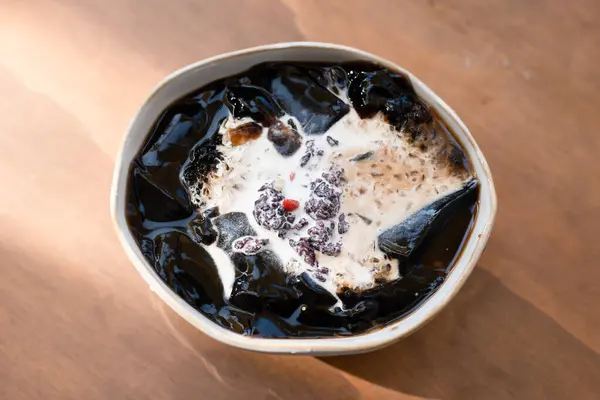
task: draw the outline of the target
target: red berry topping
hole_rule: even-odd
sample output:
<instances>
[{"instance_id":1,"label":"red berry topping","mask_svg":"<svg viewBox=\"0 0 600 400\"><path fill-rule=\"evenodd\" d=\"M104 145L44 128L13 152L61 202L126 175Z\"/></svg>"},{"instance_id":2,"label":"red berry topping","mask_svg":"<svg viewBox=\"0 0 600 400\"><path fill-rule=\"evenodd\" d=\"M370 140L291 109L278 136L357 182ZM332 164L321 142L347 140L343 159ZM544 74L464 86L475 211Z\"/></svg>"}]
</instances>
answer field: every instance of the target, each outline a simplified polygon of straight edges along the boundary
<instances>
[{"instance_id":1,"label":"red berry topping","mask_svg":"<svg viewBox=\"0 0 600 400\"><path fill-rule=\"evenodd\" d=\"M298 201L291 199L284 199L282 203L282 205L285 211L290 212L295 210L298 208L299 208L300 203Z\"/></svg>"},{"instance_id":2,"label":"red berry topping","mask_svg":"<svg viewBox=\"0 0 600 400\"><path fill-rule=\"evenodd\" d=\"M291 182L292 181L293 181L295 177L295 173L293 172L291 172L289 177Z\"/></svg>"}]
</instances>

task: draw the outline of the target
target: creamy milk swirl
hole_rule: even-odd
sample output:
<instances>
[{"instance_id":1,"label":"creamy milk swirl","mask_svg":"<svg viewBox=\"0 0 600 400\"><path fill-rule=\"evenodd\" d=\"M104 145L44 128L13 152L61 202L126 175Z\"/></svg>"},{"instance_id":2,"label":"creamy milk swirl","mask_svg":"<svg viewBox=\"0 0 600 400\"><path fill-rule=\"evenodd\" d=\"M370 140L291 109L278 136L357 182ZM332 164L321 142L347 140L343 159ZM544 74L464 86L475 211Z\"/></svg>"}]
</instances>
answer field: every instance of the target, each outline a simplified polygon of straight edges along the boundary
<instances>
[{"instance_id":1,"label":"creamy milk swirl","mask_svg":"<svg viewBox=\"0 0 600 400\"><path fill-rule=\"evenodd\" d=\"M352 110L322 135L305 135L298 121L287 115L279 119L282 123L294 125L302 137L302 146L292 156L282 157L267 138L267 128L257 137L237 146L233 145L230 135L235 128L250 123L250 119L227 119L220 128L224 142L216 148L224 156L217 169L201 182L188 182L191 186L198 185L203 187L189 192L196 194L192 199L196 206L206 208L217 206L221 214L238 211L246 214L258 238L269 240L265 248L277 253L287 274L298 275L306 272L321 286L334 295L343 289L362 291L373 288L379 283L387 282L400 278L397 260L388 258L377 246L377 237L381 232L401 222L424 206L460 188L470 177L469 173L440 158L440 153L450 145L446 135L437 135L424 146L409 143L403 134L388 124L381 114L363 120ZM340 208L325 224L334 224L328 243L341 244L341 251L336 256L315 250L316 264L310 265L291 244L308 235L307 231L318 223L304 208L311 197L311 184L332 168L343 169L343 181L339 188ZM305 226L287 230L284 235L260 225L253 214L262 186L271 183L285 198L298 202L299 207L291 213L296 221L308 221ZM218 266L226 297L231 291L235 274L233 265L222 249L213 244L207 248ZM305 162L308 147L318 152ZM340 215L348 226L340 233Z\"/></svg>"}]
</instances>

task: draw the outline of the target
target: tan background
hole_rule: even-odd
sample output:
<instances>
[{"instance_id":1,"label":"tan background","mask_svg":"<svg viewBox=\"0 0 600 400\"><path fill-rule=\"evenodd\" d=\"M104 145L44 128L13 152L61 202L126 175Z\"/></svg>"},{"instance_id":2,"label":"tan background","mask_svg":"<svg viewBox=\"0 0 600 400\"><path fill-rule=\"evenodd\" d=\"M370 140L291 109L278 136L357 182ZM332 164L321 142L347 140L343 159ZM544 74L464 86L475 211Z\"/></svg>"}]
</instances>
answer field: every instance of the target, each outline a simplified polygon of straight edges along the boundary
<instances>
[{"instance_id":1,"label":"tan background","mask_svg":"<svg viewBox=\"0 0 600 400\"><path fill-rule=\"evenodd\" d=\"M0 0L0 399L235 399L245 395L255 399L399 399L422 398L451 399L600 399L600 4L595 0L516 0L488 1L468 0L354 1L342 0L202 1L180 0ZM413 336L385 350L366 355L338 358L284 357L255 354L226 347L195 331L158 301L129 264L113 233L108 210L108 196L114 158L129 119L157 80L178 67L217 53L264 43L291 40L320 40L352 45L385 56L416 73L459 112L486 153L497 183L500 208L494 233L485 254L463 291L433 322Z\"/></svg>"}]
</instances>

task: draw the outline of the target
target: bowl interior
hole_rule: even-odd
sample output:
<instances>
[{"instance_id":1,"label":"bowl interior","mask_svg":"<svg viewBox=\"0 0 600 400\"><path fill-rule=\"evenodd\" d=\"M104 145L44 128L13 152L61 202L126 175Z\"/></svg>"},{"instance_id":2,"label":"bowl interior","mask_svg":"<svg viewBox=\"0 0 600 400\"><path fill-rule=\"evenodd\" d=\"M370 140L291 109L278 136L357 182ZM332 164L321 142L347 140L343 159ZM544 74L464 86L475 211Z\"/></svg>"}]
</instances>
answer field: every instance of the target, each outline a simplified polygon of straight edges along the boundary
<instances>
[{"instance_id":1,"label":"bowl interior","mask_svg":"<svg viewBox=\"0 0 600 400\"><path fill-rule=\"evenodd\" d=\"M132 121L117 159L111 196L111 212L119 238L131 261L153 291L175 311L186 320L213 338L237 347L270 353L325 354L359 353L385 346L413 332L434 316L456 293L469 275L485 246L491 230L496 209L496 198L490 172L484 157L466 127L454 112L424 84L407 71L388 61L358 50L342 46L328 44L300 42L263 46L214 57L186 67L165 78L154 90ZM470 237L464 246L461 255L444 282L436 292L409 315L376 331L349 337L316 339L265 339L240 335L218 326L188 304L165 285L145 259L130 232L125 218L125 198L129 165L139 150L159 114L173 102L192 91L218 79L241 72L259 63L273 61L301 61L342 62L354 60L366 60L381 64L392 70L402 72L410 78L418 95L433 107L449 126L461 143L473 165L474 172L481 184L479 207Z\"/></svg>"}]
</instances>

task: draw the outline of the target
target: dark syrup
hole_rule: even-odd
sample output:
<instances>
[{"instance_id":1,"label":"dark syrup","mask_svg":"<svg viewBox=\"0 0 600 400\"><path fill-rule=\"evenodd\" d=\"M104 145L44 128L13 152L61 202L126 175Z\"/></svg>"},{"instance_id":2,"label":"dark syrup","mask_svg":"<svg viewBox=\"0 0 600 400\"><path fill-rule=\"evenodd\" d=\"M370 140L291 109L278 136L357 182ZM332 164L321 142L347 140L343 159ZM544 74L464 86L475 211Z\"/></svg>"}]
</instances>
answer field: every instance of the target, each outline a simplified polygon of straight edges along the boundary
<instances>
[{"instance_id":1,"label":"dark syrup","mask_svg":"<svg viewBox=\"0 0 600 400\"><path fill-rule=\"evenodd\" d=\"M270 63L258 65L240 74L217 81L182 98L168 107L156 121L139 153L131 164L127 189L127 220L131 231L145 257L165 283L188 303L214 322L237 333L262 337L313 337L344 336L366 332L403 317L415 309L443 283L470 232L477 206L478 185L449 209L406 259L401 260L402 278L359 294L348 290L340 295L347 310L330 310L336 300L307 276L289 277L279 269L274 254L266 252L251 256L237 254L233 260L236 267L234 294L224 301L222 285L212 259L203 247L219 240L213 225L217 210L196 210L182 181L200 178L220 162L215 146L220 143L219 126L231 114L238 118L249 116L262 126L271 126L285 113L297 117L307 135L322 134L349 111L349 107L329 90L347 89L352 104L363 119L382 111L390 123L404 132L407 140L417 146L427 146L427 138L422 137L423 126L433 124L435 134L448 135L442 120L417 98L409 80L371 63L355 62L337 65L301 63ZM450 139L455 145L443 156L460 168L469 169L469 164L459 144Z\"/></svg>"}]
</instances>

